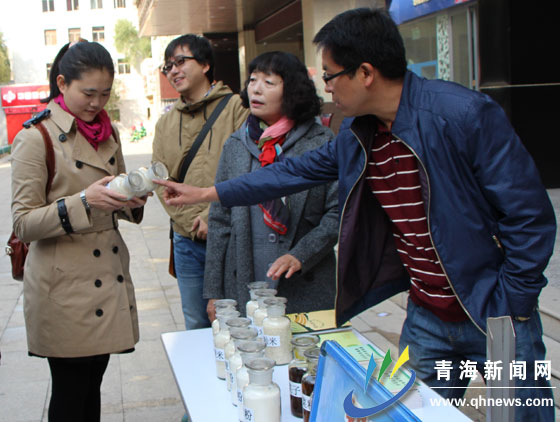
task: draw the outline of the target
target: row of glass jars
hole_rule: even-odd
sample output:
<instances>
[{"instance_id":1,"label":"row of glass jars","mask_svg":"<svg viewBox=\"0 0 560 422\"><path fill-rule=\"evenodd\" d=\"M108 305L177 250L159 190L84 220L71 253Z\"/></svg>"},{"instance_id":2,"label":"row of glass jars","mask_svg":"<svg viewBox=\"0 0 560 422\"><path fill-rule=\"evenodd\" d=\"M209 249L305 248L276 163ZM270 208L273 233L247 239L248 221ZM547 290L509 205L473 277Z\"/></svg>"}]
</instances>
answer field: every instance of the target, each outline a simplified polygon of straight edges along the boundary
<instances>
[{"instance_id":1,"label":"row of glass jars","mask_svg":"<svg viewBox=\"0 0 560 422\"><path fill-rule=\"evenodd\" d=\"M273 365L278 364L285 364L289 362L291 411L294 416L301 417L308 422L311 408L311 394L313 390L319 350L316 346L319 340L316 336L302 336L292 339L289 319L285 315L286 298L275 297L276 290L266 288L267 282L255 282L249 284L251 299L246 305L247 318L239 317L239 313L235 308L237 304L235 300L223 299L216 301L216 318L212 325L214 336L217 376L221 379L225 379L227 387L231 394L232 404L239 408L239 421L264 422L280 421L280 394L278 386L272 382ZM249 401L246 396L247 388L251 392ZM255 381L249 381L253 371ZM291 352L292 344L294 348L294 359Z\"/></svg>"}]
</instances>

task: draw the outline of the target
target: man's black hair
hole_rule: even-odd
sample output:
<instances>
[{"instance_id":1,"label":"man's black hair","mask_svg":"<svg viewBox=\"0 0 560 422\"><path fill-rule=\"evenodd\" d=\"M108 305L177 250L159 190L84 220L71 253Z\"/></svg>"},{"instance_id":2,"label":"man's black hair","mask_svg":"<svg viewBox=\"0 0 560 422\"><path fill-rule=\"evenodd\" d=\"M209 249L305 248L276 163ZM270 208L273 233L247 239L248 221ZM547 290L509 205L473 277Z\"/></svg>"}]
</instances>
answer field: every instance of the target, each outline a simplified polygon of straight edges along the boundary
<instances>
[{"instance_id":1,"label":"man's black hair","mask_svg":"<svg viewBox=\"0 0 560 422\"><path fill-rule=\"evenodd\" d=\"M107 70L111 77L114 77L114 65L111 57L108 51L100 44L96 42L89 42L83 39L73 44L68 43L63 46L55 58L50 72L49 81L50 94L48 98L41 100L41 102L48 102L61 94L57 84L57 79L58 75L63 75L66 85L70 85L72 81L81 79L84 72L95 70Z\"/></svg>"},{"instance_id":2,"label":"man's black hair","mask_svg":"<svg viewBox=\"0 0 560 422\"><path fill-rule=\"evenodd\" d=\"M175 51L178 47L187 46L192 54L196 61L202 65L209 64L209 69L205 75L211 84L214 80L213 72L214 70L214 54L209 40L205 37L194 34L185 34L171 41L164 51L164 58L165 62L174 57Z\"/></svg>"},{"instance_id":3,"label":"man's black hair","mask_svg":"<svg viewBox=\"0 0 560 422\"><path fill-rule=\"evenodd\" d=\"M249 102L247 90L250 79L250 75L254 72L262 72L266 74L275 74L281 77L283 81L283 89L282 112L285 116L297 123L303 122L318 115L321 107L321 103L313 83L308 74L307 69L303 63L293 54L279 51L273 51L261 54L250 62L248 72L249 76L245 84L244 88L240 94L243 106L249 109Z\"/></svg>"},{"instance_id":4,"label":"man's black hair","mask_svg":"<svg viewBox=\"0 0 560 422\"><path fill-rule=\"evenodd\" d=\"M359 8L344 12L338 15L321 28L312 41L321 49L328 50L335 63L347 69L358 69L361 63L367 62L379 70L384 77L390 79L399 79L403 77L406 71L406 63L404 43L397 26L386 11L379 9Z\"/></svg>"}]
</instances>

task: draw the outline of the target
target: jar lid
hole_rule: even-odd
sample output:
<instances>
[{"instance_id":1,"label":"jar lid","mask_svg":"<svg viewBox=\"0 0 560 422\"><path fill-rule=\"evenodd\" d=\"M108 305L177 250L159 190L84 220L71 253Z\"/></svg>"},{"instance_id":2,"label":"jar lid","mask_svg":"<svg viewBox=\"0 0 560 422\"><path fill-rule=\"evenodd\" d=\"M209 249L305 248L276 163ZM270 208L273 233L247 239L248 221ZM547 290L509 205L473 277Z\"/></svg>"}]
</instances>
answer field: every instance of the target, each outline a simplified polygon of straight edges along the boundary
<instances>
[{"instance_id":1,"label":"jar lid","mask_svg":"<svg viewBox=\"0 0 560 422\"><path fill-rule=\"evenodd\" d=\"M264 357L260 358L255 358L248 361L245 365L248 369L255 371L267 371L273 369L276 364L276 362L272 359Z\"/></svg>"},{"instance_id":2,"label":"jar lid","mask_svg":"<svg viewBox=\"0 0 560 422\"><path fill-rule=\"evenodd\" d=\"M167 167L161 162L155 160L152 164L152 171L155 177L163 180L167 179L169 175Z\"/></svg>"},{"instance_id":3,"label":"jar lid","mask_svg":"<svg viewBox=\"0 0 560 422\"><path fill-rule=\"evenodd\" d=\"M227 320L226 325L230 328L236 327L237 328L242 328L247 327L251 325L251 321L249 318L243 317L234 317L236 318L231 318Z\"/></svg>"},{"instance_id":4,"label":"jar lid","mask_svg":"<svg viewBox=\"0 0 560 422\"><path fill-rule=\"evenodd\" d=\"M271 289L265 288L267 289L256 289L254 292L254 294L258 297L267 297L274 296L277 294L277 290L275 289Z\"/></svg>"},{"instance_id":5,"label":"jar lid","mask_svg":"<svg viewBox=\"0 0 560 422\"><path fill-rule=\"evenodd\" d=\"M240 352L251 353L259 352L263 351L266 347L266 343L261 339L256 340L244 341L238 345L238 349Z\"/></svg>"},{"instance_id":6,"label":"jar lid","mask_svg":"<svg viewBox=\"0 0 560 422\"><path fill-rule=\"evenodd\" d=\"M128 175L128 180L131 187L133 191L139 191L143 189L143 178L141 173L137 170L132 170Z\"/></svg>"},{"instance_id":7,"label":"jar lid","mask_svg":"<svg viewBox=\"0 0 560 422\"><path fill-rule=\"evenodd\" d=\"M270 306L280 304L286 304L288 300L284 297L280 297L274 296L276 297L266 297L263 301L266 306Z\"/></svg>"},{"instance_id":8,"label":"jar lid","mask_svg":"<svg viewBox=\"0 0 560 422\"><path fill-rule=\"evenodd\" d=\"M319 343L320 340L318 336L314 335L299 335L301 336L293 337L291 341L291 342L294 347L302 348L307 347L309 348L315 346Z\"/></svg>"},{"instance_id":9,"label":"jar lid","mask_svg":"<svg viewBox=\"0 0 560 422\"><path fill-rule=\"evenodd\" d=\"M214 305L216 308L221 307L233 307L237 306L237 301L233 299L219 299L214 302Z\"/></svg>"},{"instance_id":10,"label":"jar lid","mask_svg":"<svg viewBox=\"0 0 560 422\"><path fill-rule=\"evenodd\" d=\"M303 353L306 359L310 360L311 361L318 361L320 354L320 348L316 347L305 350Z\"/></svg>"},{"instance_id":11,"label":"jar lid","mask_svg":"<svg viewBox=\"0 0 560 422\"><path fill-rule=\"evenodd\" d=\"M256 281L247 284L249 290L261 289L265 289L269 287L269 283L265 281Z\"/></svg>"},{"instance_id":12,"label":"jar lid","mask_svg":"<svg viewBox=\"0 0 560 422\"><path fill-rule=\"evenodd\" d=\"M227 321L232 318L236 318L239 317L240 313L239 311L229 308L222 312L217 315L218 321L219 319L220 325L224 323L224 328L227 324Z\"/></svg>"},{"instance_id":13,"label":"jar lid","mask_svg":"<svg viewBox=\"0 0 560 422\"><path fill-rule=\"evenodd\" d=\"M252 340L257 338L258 334L258 332L256 328L252 327L246 327L244 328L231 328L230 331L230 336L235 340Z\"/></svg>"}]
</instances>

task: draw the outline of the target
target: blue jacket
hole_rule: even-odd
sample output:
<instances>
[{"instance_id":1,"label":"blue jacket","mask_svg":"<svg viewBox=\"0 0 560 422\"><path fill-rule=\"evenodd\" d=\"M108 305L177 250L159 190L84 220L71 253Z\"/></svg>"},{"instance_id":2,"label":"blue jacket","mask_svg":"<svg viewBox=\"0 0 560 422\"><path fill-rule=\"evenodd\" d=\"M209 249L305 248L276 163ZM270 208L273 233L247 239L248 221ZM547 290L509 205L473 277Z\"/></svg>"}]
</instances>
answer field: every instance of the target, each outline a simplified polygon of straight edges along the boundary
<instances>
[{"instance_id":1,"label":"blue jacket","mask_svg":"<svg viewBox=\"0 0 560 422\"><path fill-rule=\"evenodd\" d=\"M547 282L543 272L553 251L556 227L553 209L533 161L514 131L500 106L487 96L453 83L423 79L407 71L396 119L392 127L393 134L407 144L419 161L421 183L432 241L452 288L469 317L482 331L486 331L486 318L501 316L529 316L537 304L540 292ZM367 152L377 127L376 116L367 115L345 121L336 139L300 157L269 166L255 173L216 186L220 200L226 206L249 204L287 194L338 178L340 216L336 311L338 323L346 320L365 309L409 287L409 280L397 254L389 221L364 179Z\"/></svg>"}]
</instances>

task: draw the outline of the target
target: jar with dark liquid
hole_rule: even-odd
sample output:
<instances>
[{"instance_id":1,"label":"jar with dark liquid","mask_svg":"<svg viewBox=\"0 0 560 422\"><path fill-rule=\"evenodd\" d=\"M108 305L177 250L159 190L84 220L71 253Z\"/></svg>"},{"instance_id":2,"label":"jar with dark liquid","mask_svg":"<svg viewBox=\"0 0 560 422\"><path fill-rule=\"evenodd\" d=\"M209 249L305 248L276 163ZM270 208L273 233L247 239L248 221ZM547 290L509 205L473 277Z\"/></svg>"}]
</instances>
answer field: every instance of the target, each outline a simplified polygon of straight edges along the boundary
<instances>
[{"instance_id":1,"label":"jar with dark liquid","mask_svg":"<svg viewBox=\"0 0 560 422\"><path fill-rule=\"evenodd\" d=\"M294 359L290 362L288 366L290 393L290 406L292 415L301 418L303 414L301 392L301 381L303 376L307 370L307 362L303 354L305 350L316 347L319 341L318 337L314 335L301 335L293 338L291 342L293 346Z\"/></svg>"},{"instance_id":2,"label":"jar with dark liquid","mask_svg":"<svg viewBox=\"0 0 560 422\"><path fill-rule=\"evenodd\" d=\"M303 422L309 422L312 405L312 394L314 390L317 366L320 354L320 349L316 347L306 350L304 353L308 366L306 374L303 376L301 386L302 396Z\"/></svg>"}]
</instances>

